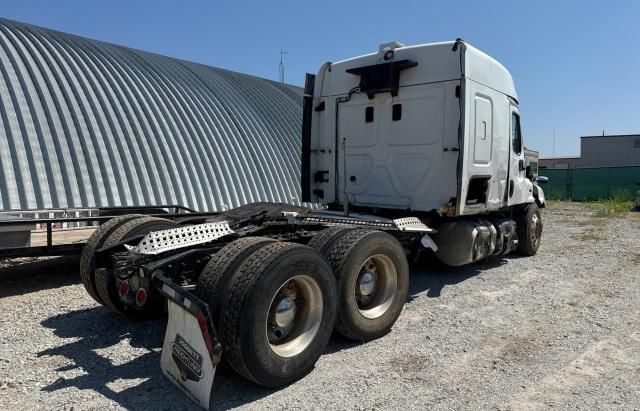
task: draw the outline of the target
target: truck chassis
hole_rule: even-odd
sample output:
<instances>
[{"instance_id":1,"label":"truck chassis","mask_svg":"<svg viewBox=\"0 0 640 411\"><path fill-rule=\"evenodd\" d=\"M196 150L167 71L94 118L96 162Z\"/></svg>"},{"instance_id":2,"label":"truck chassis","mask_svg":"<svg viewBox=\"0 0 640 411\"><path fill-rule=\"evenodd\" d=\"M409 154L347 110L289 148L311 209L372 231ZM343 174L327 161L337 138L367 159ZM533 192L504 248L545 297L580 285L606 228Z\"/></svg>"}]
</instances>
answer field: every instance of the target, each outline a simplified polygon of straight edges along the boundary
<instances>
[{"instance_id":1,"label":"truck chassis","mask_svg":"<svg viewBox=\"0 0 640 411\"><path fill-rule=\"evenodd\" d=\"M199 404L207 408L213 374L222 357L239 374L252 381L268 387L278 387L289 384L309 373L323 351L334 329L348 337L360 341L375 339L388 332L400 314L407 297L409 280L407 254L421 248L425 235L436 232L414 217L391 219L361 215L342 216L337 213L282 204L256 203L181 224L171 220L139 215L119 216L102 225L87 242L81 258L81 276L88 293L98 302L118 313L131 318L146 319L168 311L169 319L162 363L165 374Z\"/></svg>"}]
</instances>

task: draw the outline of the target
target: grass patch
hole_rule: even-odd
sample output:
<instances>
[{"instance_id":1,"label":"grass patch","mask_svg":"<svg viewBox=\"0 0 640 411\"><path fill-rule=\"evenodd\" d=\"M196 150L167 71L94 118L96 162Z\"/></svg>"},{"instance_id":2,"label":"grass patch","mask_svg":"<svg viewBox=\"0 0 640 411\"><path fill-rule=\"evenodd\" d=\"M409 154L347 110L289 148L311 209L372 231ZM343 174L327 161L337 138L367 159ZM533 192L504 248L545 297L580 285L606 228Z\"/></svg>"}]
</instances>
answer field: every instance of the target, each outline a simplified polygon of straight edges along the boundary
<instances>
[{"instance_id":1,"label":"grass patch","mask_svg":"<svg viewBox=\"0 0 640 411\"><path fill-rule=\"evenodd\" d=\"M548 207L554 207L564 204L562 203L567 203L571 202L571 200L559 199L545 199L545 206Z\"/></svg>"},{"instance_id":2,"label":"grass patch","mask_svg":"<svg viewBox=\"0 0 640 411\"><path fill-rule=\"evenodd\" d=\"M633 199L627 190L622 190L614 193L610 198L587 203L590 209L594 211L595 216L604 218L611 217L618 217L624 215L632 209L633 205Z\"/></svg>"}]
</instances>

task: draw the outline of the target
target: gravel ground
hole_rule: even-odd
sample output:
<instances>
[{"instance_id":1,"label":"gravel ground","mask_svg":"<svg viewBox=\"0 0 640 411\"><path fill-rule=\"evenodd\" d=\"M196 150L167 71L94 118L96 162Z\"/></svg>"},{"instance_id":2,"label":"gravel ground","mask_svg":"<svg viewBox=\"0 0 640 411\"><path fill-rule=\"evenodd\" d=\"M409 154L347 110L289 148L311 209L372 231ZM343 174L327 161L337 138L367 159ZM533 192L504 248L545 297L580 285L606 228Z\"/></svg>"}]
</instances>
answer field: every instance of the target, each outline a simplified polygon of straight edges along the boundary
<instances>
[{"instance_id":1,"label":"gravel ground","mask_svg":"<svg viewBox=\"0 0 640 411\"><path fill-rule=\"evenodd\" d=\"M379 340L359 345L335 336L311 375L290 386L276 391L255 387L221 366L215 378L211 409L401 409L474 409L603 408L640 409L640 214L608 219L594 218L584 205L563 202L543 210L545 229L539 255L530 258L506 257L452 270L429 261L413 266L409 301L392 332ZM0 409L199 409L161 375L159 364L165 322L132 323L96 305L78 282L77 259L49 259L0 262Z\"/></svg>"}]
</instances>

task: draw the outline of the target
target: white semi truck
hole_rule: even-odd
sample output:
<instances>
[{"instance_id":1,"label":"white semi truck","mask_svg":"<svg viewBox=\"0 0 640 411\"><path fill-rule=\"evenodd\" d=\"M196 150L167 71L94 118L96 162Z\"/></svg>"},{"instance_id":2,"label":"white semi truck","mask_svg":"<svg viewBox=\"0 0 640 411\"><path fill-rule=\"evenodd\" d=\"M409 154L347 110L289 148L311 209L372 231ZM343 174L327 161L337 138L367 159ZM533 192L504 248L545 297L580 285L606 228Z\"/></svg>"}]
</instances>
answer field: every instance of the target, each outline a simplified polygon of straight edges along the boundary
<instances>
[{"instance_id":1,"label":"white semi truck","mask_svg":"<svg viewBox=\"0 0 640 411\"><path fill-rule=\"evenodd\" d=\"M164 374L202 406L208 407L215 366L222 360L243 377L267 387L281 387L303 377L312 370L334 331L361 342L387 334L402 311L409 289L409 257L426 250L446 264L456 266L515 251L530 256L538 251L542 230L540 209L544 207L544 193L535 183L532 167L526 164L517 96L511 74L497 61L459 39L453 42L408 46L396 42L380 45L378 52L322 66L316 76L308 75L305 87L301 176L303 201L326 205L312 208L270 203L251 204L212 216L191 214L183 219L170 220L138 215L119 216L102 225L87 242L81 260L81 277L88 292L96 301L125 316L144 319L168 311L168 323L161 361Z\"/></svg>"}]
</instances>

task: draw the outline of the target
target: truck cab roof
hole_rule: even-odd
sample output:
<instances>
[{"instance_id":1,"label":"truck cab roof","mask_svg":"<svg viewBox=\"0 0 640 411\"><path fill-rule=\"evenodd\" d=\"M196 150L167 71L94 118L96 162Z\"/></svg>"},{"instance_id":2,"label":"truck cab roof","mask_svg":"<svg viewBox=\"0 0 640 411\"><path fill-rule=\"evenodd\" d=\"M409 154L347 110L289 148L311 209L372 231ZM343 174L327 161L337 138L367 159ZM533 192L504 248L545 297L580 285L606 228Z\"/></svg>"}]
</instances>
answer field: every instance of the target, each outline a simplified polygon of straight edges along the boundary
<instances>
[{"instance_id":1,"label":"truck cab roof","mask_svg":"<svg viewBox=\"0 0 640 411\"><path fill-rule=\"evenodd\" d=\"M332 63L326 63L320 70L316 84L321 86L316 92L316 96L333 96L342 95L359 84L359 76L346 72L350 70L395 61L412 61L420 63L402 73L399 86L404 87L420 84L454 80L459 79L462 72L469 79L505 94L517 101L518 99L512 76L502 64L487 54L468 44L459 40L407 46L397 42L381 44L377 52L364 55ZM461 61L459 53L453 53L454 47L465 47L464 61Z\"/></svg>"}]
</instances>

